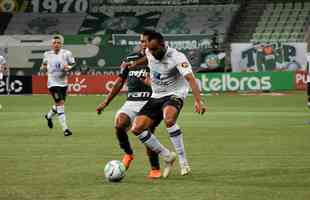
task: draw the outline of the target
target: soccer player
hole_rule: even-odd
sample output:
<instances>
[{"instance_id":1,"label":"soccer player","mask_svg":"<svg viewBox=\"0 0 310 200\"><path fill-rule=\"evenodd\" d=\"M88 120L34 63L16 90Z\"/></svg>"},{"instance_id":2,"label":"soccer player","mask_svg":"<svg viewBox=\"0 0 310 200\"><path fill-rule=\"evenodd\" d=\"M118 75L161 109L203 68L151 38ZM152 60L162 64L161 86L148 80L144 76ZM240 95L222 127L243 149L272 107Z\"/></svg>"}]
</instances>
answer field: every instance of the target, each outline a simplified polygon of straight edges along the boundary
<instances>
[{"instance_id":1,"label":"soccer player","mask_svg":"<svg viewBox=\"0 0 310 200\"><path fill-rule=\"evenodd\" d=\"M70 51L62 48L63 42L62 38L59 36L54 36L52 40L51 50L44 53L43 62L40 69L47 70L48 77L48 81L47 83L49 91L54 100L54 104L47 114L45 116L46 121L47 119L47 124L49 128L53 128L53 123L52 118L57 114L60 123L64 132L64 136L68 136L73 135L71 131L68 127L66 120L64 103L65 103L68 84L67 72L72 68L75 63L75 60Z\"/></svg>"},{"instance_id":2,"label":"soccer player","mask_svg":"<svg viewBox=\"0 0 310 200\"><path fill-rule=\"evenodd\" d=\"M116 114L115 121L115 130L118 141L121 149L123 149L125 153L123 157L122 161L127 170L128 169L132 160L134 159L132 147L131 147L127 133L127 132L130 127L132 122L137 114L146 103L151 96L152 91L148 81L149 73L149 68L145 65L138 69L134 69L130 70L127 68L121 68L121 72L119 76L116 80L112 89L105 100L100 103L96 110L99 115L111 102L114 98L121 90L126 80L127 80L128 92L126 101ZM151 166L151 169L148 175L149 178L159 178L161 175L160 169L159 158L157 153L147 148L147 152ZM147 46L147 41L146 39L149 31L144 31L140 36L140 50L137 52L128 55L125 62L129 62L134 61L144 56L144 52ZM154 132L155 127L154 126L151 128L151 132Z\"/></svg>"},{"instance_id":3,"label":"soccer player","mask_svg":"<svg viewBox=\"0 0 310 200\"><path fill-rule=\"evenodd\" d=\"M153 92L151 97L138 114L133 123L131 131L138 136L140 140L152 149L164 157L170 153L159 143L155 136L150 134L148 129L154 121L163 118L171 140L179 157L179 161L181 170L181 175L186 175L190 173L190 167L186 158L181 128L176 122L183 105L184 100L189 90L188 83L192 91L195 101L195 112L202 114L208 109L201 100L200 91L197 84L189 62L185 55L175 49L166 46L163 36L159 33L155 32L148 36L148 48L146 51L146 56L150 70L150 74L152 90ZM171 162L167 164L162 177L168 177L172 164ZM144 59L141 59L135 63L133 63L128 68L135 68L137 64Z\"/></svg>"},{"instance_id":4,"label":"soccer player","mask_svg":"<svg viewBox=\"0 0 310 200\"><path fill-rule=\"evenodd\" d=\"M307 105L309 109L310 107L310 53L307 53L306 59L307 58L306 74L307 90Z\"/></svg>"},{"instance_id":5,"label":"soccer player","mask_svg":"<svg viewBox=\"0 0 310 200\"><path fill-rule=\"evenodd\" d=\"M3 79L3 75L6 70L7 70L7 66L6 59L2 56L0 54L0 79Z\"/></svg>"}]
</instances>

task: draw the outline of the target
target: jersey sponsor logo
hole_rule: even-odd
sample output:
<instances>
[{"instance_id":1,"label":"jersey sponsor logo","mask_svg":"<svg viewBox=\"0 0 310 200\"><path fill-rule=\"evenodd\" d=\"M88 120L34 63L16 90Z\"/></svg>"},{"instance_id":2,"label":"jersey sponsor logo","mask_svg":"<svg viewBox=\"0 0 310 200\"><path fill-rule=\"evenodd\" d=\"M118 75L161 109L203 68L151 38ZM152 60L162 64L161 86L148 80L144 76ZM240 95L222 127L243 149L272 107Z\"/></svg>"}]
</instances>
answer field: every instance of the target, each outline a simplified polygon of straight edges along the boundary
<instances>
[{"instance_id":1,"label":"jersey sponsor logo","mask_svg":"<svg viewBox=\"0 0 310 200\"><path fill-rule=\"evenodd\" d=\"M146 98L151 96L151 92L129 92L128 95L128 97L139 98Z\"/></svg>"},{"instance_id":2,"label":"jersey sponsor logo","mask_svg":"<svg viewBox=\"0 0 310 200\"><path fill-rule=\"evenodd\" d=\"M144 70L134 71L129 71L129 74L127 75L132 76L139 78L142 77L146 77L147 76L147 72L144 68Z\"/></svg>"},{"instance_id":3,"label":"jersey sponsor logo","mask_svg":"<svg viewBox=\"0 0 310 200\"><path fill-rule=\"evenodd\" d=\"M184 68L190 67L188 66L190 65L186 62L182 62L184 63L181 63L181 67Z\"/></svg>"}]
</instances>

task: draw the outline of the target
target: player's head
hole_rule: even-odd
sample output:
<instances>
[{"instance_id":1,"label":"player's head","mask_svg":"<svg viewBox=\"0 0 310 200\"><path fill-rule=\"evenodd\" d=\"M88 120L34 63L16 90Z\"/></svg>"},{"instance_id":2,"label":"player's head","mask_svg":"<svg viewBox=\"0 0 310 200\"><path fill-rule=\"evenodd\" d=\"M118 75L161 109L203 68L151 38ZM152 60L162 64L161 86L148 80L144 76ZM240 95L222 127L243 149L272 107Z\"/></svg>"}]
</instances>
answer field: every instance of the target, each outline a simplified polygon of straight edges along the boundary
<instances>
[{"instance_id":1,"label":"player's head","mask_svg":"<svg viewBox=\"0 0 310 200\"><path fill-rule=\"evenodd\" d=\"M143 52L144 54L144 52L148 46L148 39L149 35L155 32L156 31L150 30L146 30L144 31L140 34L140 38L139 43L140 48Z\"/></svg>"},{"instance_id":2,"label":"player's head","mask_svg":"<svg viewBox=\"0 0 310 200\"><path fill-rule=\"evenodd\" d=\"M163 36L159 33L157 32L153 32L148 35L148 45L147 45L150 52L154 57L154 58L158 60L162 60L167 50Z\"/></svg>"},{"instance_id":3,"label":"player's head","mask_svg":"<svg viewBox=\"0 0 310 200\"><path fill-rule=\"evenodd\" d=\"M52 39L52 49L55 51L59 51L62 47L63 41L61 36L54 36Z\"/></svg>"}]
</instances>

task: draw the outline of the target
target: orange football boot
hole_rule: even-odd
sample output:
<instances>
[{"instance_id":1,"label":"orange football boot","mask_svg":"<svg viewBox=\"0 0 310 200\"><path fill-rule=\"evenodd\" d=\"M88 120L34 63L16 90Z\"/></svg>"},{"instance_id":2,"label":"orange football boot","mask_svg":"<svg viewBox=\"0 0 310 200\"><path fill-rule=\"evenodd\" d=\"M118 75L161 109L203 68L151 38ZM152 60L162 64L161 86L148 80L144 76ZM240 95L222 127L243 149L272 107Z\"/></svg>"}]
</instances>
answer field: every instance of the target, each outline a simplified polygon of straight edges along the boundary
<instances>
[{"instance_id":1,"label":"orange football boot","mask_svg":"<svg viewBox=\"0 0 310 200\"><path fill-rule=\"evenodd\" d=\"M161 176L161 171L158 169L154 169L150 170L150 171L148 175L148 178L155 179L162 177Z\"/></svg>"},{"instance_id":2,"label":"orange football boot","mask_svg":"<svg viewBox=\"0 0 310 200\"><path fill-rule=\"evenodd\" d=\"M134 156L129 154L125 154L122 159L122 163L123 163L126 169L127 170L130 166L131 163L134 158Z\"/></svg>"}]
</instances>

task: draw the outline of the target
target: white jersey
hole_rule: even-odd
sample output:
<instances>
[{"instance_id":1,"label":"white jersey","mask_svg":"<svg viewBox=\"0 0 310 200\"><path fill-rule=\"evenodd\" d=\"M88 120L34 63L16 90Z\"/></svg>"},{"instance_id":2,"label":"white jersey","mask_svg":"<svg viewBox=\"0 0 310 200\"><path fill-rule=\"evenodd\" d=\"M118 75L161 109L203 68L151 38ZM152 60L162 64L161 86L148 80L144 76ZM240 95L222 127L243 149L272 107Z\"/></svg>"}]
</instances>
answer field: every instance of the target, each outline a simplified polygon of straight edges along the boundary
<instances>
[{"instance_id":1,"label":"white jersey","mask_svg":"<svg viewBox=\"0 0 310 200\"><path fill-rule=\"evenodd\" d=\"M66 73L64 70L64 64L71 65L75 64L75 60L72 54L69 50L61 49L57 54L52 50L53 51L48 51L44 53L43 64L47 64L48 80L48 88L55 86L60 86L62 87L67 86L68 82Z\"/></svg>"},{"instance_id":2,"label":"white jersey","mask_svg":"<svg viewBox=\"0 0 310 200\"><path fill-rule=\"evenodd\" d=\"M170 95L175 95L183 99L187 96L189 89L187 82L184 77L188 74L193 73L192 68L188 60L184 54L180 52L173 48L168 47L167 51L164 57L161 61L156 60L147 48L146 53L148 61L148 65L150 69L151 84L152 90L152 98L159 98Z\"/></svg>"},{"instance_id":3,"label":"white jersey","mask_svg":"<svg viewBox=\"0 0 310 200\"><path fill-rule=\"evenodd\" d=\"M6 59L2 56L0 54L0 66L2 66L6 64Z\"/></svg>"}]
</instances>

